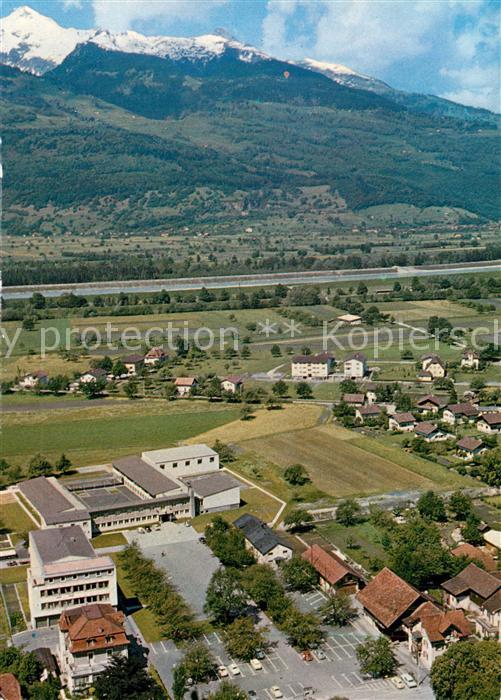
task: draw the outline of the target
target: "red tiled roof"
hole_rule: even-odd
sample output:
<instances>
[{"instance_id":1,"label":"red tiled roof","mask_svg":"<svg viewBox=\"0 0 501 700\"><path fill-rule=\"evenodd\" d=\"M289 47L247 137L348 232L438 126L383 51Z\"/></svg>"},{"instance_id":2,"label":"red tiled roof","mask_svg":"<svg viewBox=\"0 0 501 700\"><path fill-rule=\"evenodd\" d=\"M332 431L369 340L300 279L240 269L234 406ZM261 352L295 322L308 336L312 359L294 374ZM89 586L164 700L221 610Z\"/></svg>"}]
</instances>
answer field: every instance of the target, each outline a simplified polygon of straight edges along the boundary
<instances>
[{"instance_id":1,"label":"red tiled roof","mask_svg":"<svg viewBox=\"0 0 501 700\"><path fill-rule=\"evenodd\" d=\"M116 611L110 604L91 604L64 611L60 616L59 625L61 631L67 633L69 642L69 649L72 653L100 649L106 649L130 644L124 630L125 620L124 613Z\"/></svg>"},{"instance_id":2,"label":"red tiled roof","mask_svg":"<svg viewBox=\"0 0 501 700\"><path fill-rule=\"evenodd\" d=\"M321 577L331 585L337 584L348 574L360 579L361 577L356 571L334 554L329 553L317 544L314 544L302 554L303 559L311 563Z\"/></svg>"},{"instance_id":3,"label":"red tiled roof","mask_svg":"<svg viewBox=\"0 0 501 700\"><path fill-rule=\"evenodd\" d=\"M396 413L391 416L390 417L399 423L414 423L417 421L416 420L412 413L408 412L405 412L401 413Z\"/></svg>"},{"instance_id":4,"label":"red tiled roof","mask_svg":"<svg viewBox=\"0 0 501 700\"><path fill-rule=\"evenodd\" d=\"M419 399L416 403L417 407L427 403L431 403L439 407L445 406L447 402L447 398L428 394Z\"/></svg>"},{"instance_id":5,"label":"red tiled roof","mask_svg":"<svg viewBox=\"0 0 501 700\"><path fill-rule=\"evenodd\" d=\"M126 364L138 364L144 361L144 356L137 354L132 354L130 355L122 358L123 363Z\"/></svg>"},{"instance_id":6,"label":"red tiled roof","mask_svg":"<svg viewBox=\"0 0 501 700\"><path fill-rule=\"evenodd\" d=\"M495 426L501 424L501 412L491 412L489 413L485 413L480 416L479 420L484 420L488 425Z\"/></svg>"},{"instance_id":7,"label":"red tiled roof","mask_svg":"<svg viewBox=\"0 0 501 700\"><path fill-rule=\"evenodd\" d=\"M426 437L432 434L438 430L438 427L434 424L430 422L421 422L416 425L413 431L417 434L426 436Z\"/></svg>"},{"instance_id":8,"label":"red tiled roof","mask_svg":"<svg viewBox=\"0 0 501 700\"><path fill-rule=\"evenodd\" d=\"M145 357L150 359L154 359L161 358L165 356L165 353L163 349L159 347L152 347L148 352Z\"/></svg>"},{"instance_id":9,"label":"red tiled roof","mask_svg":"<svg viewBox=\"0 0 501 700\"><path fill-rule=\"evenodd\" d=\"M475 416L479 413L477 407L467 402L462 403L448 405L446 409L455 415Z\"/></svg>"},{"instance_id":10,"label":"red tiled roof","mask_svg":"<svg viewBox=\"0 0 501 700\"><path fill-rule=\"evenodd\" d=\"M175 385L178 386L193 386L197 381L196 377L177 377L175 380Z\"/></svg>"},{"instance_id":11,"label":"red tiled roof","mask_svg":"<svg viewBox=\"0 0 501 700\"><path fill-rule=\"evenodd\" d=\"M0 676L0 697L6 700L22 700L21 690L20 685L16 677L11 673L2 673Z\"/></svg>"},{"instance_id":12,"label":"red tiled roof","mask_svg":"<svg viewBox=\"0 0 501 700\"><path fill-rule=\"evenodd\" d=\"M496 562L492 556L487 552L468 543L463 543L451 551L452 554L457 557L464 556L469 557L470 559L482 562L485 570L489 572L493 572L497 570Z\"/></svg>"},{"instance_id":13,"label":"red tiled roof","mask_svg":"<svg viewBox=\"0 0 501 700\"><path fill-rule=\"evenodd\" d=\"M467 451L473 451L481 447L483 444L482 440L470 436L466 436L462 438L457 442L457 448Z\"/></svg>"},{"instance_id":14,"label":"red tiled roof","mask_svg":"<svg viewBox=\"0 0 501 700\"><path fill-rule=\"evenodd\" d=\"M347 394L343 394L342 400L346 403L358 403L363 404L365 399L365 395L360 393L345 393Z\"/></svg>"},{"instance_id":15,"label":"red tiled roof","mask_svg":"<svg viewBox=\"0 0 501 700\"><path fill-rule=\"evenodd\" d=\"M467 593L472 592L484 599L488 598L501 588L501 583L495 576L481 569L471 562L466 568L461 571L458 575L441 584L443 589L455 596Z\"/></svg>"},{"instance_id":16,"label":"red tiled roof","mask_svg":"<svg viewBox=\"0 0 501 700\"><path fill-rule=\"evenodd\" d=\"M244 377L240 375L229 375L231 376L224 377L221 381L225 382L229 382L236 385L243 383L243 381Z\"/></svg>"},{"instance_id":17,"label":"red tiled roof","mask_svg":"<svg viewBox=\"0 0 501 700\"><path fill-rule=\"evenodd\" d=\"M416 610L406 621L407 624L420 621L422 626L425 630L431 642L443 642L450 632L451 628L455 630L459 638L464 638L470 636L472 632L472 628L471 624L466 618L463 610L456 610L443 612L430 602L426 602L419 606Z\"/></svg>"},{"instance_id":18,"label":"red tiled roof","mask_svg":"<svg viewBox=\"0 0 501 700\"><path fill-rule=\"evenodd\" d=\"M420 593L385 566L356 596L367 611L381 623L384 627L389 628L408 611L410 607L420 599Z\"/></svg>"}]
</instances>

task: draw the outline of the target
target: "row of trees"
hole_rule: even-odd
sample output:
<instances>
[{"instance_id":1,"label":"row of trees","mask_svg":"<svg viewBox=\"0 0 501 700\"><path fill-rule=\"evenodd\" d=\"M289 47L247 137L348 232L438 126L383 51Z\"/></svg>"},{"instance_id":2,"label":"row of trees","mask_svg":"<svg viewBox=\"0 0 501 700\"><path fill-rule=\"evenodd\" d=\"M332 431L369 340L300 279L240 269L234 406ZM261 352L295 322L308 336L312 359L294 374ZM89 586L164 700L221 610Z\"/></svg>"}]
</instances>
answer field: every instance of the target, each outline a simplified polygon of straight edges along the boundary
<instances>
[{"instance_id":1,"label":"row of trees","mask_svg":"<svg viewBox=\"0 0 501 700\"><path fill-rule=\"evenodd\" d=\"M119 553L119 560L128 581L135 592L148 606L166 638L179 642L193 638L200 634L200 628L191 610L184 599L169 580L166 574L163 570L156 567L153 561L144 556L136 543L132 543Z\"/></svg>"}]
</instances>

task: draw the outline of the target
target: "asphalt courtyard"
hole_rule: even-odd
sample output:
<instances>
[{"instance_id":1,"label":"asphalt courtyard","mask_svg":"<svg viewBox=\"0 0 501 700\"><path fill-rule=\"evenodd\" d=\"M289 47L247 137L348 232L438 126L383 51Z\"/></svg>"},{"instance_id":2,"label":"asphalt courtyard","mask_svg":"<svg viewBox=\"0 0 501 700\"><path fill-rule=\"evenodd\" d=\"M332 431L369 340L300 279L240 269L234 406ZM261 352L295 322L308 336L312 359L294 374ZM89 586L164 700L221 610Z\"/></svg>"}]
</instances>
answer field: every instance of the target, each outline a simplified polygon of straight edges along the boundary
<instances>
[{"instance_id":1,"label":"asphalt courtyard","mask_svg":"<svg viewBox=\"0 0 501 700\"><path fill-rule=\"evenodd\" d=\"M192 527L170 522L162 523L159 530L143 533L136 531L123 532L129 541L136 541L145 555L154 560L157 566L165 570L173 583L199 618L204 617L203 612L207 587L213 574L220 565L219 560L214 556L209 548L201 543L199 539L200 535Z\"/></svg>"}]
</instances>

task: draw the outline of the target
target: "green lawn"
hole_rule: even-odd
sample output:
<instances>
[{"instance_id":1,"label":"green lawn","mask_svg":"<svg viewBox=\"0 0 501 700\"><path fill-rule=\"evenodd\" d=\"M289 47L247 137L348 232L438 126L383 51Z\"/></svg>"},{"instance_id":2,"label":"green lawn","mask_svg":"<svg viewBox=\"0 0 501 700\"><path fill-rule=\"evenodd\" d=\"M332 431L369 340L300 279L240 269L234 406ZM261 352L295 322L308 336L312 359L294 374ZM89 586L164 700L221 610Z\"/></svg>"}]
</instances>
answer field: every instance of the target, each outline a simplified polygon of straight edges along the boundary
<instances>
[{"instance_id":1,"label":"green lawn","mask_svg":"<svg viewBox=\"0 0 501 700\"><path fill-rule=\"evenodd\" d=\"M105 533L92 538L91 543L95 549L118 546L127 544L127 541L123 533L119 532L115 532L111 533Z\"/></svg>"},{"instance_id":2,"label":"green lawn","mask_svg":"<svg viewBox=\"0 0 501 700\"><path fill-rule=\"evenodd\" d=\"M146 608L142 608L132 615L142 634L147 642L153 642L160 641L164 638L161 629L158 625L152 612ZM128 581L120 564L118 554L113 553L109 556L115 561L117 573L117 582L125 598L135 598L136 594Z\"/></svg>"},{"instance_id":3,"label":"green lawn","mask_svg":"<svg viewBox=\"0 0 501 700\"><path fill-rule=\"evenodd\" d=\"M75 466L104 462L133 452L164 447L225 424L237 418L239 409L235 407L213 406L206 403L187 402L183 405L158 402L139 401L114 407L93 407L77 410L45 411L34 415L17 414L4 416L2 435L2 454L9 462L24 466L35 453L40 452L54 461L63 451L72 461Z\"/></svg>"},{"instance_id":4,"label":"green lawn","mask_svg":"<svg viewBox=\"0 0 501 700\"><path fill-rule=\"evenodd\" d=\"M334 544L365 568L370 569L371 560L378 558L385 566L388 562L388 556L381 544L381 540L382 532L368 521L357 524L353 526L347 527L333 521L323 524L317 524L316 531L326 539ZM348 547L348 543L356 543L357 547Z\"/></svg>"},{"instance_id":5,"label":"green lawn","mask_svg":"<svg viewBox=\"0 0 501 700\"><path fill-rule=\"evenodd\" d=\"M27 532L31 530L38 529L38 527L23 509L20 504L16 502L5 503L0 506L0 526L9 533L20 533Z\"/></svg>"},{"instance_id":6,"label":"green lawn","mask_svg":"<svg viewBox=\"0 0 501 700\"><path fill-rule=\"evenodd\" d=\"M0 569L0 584L20 583L26 581L26 573L28 568L28 564L24 566L19 566L4 568Z\"/></svg>"}]
</instances>

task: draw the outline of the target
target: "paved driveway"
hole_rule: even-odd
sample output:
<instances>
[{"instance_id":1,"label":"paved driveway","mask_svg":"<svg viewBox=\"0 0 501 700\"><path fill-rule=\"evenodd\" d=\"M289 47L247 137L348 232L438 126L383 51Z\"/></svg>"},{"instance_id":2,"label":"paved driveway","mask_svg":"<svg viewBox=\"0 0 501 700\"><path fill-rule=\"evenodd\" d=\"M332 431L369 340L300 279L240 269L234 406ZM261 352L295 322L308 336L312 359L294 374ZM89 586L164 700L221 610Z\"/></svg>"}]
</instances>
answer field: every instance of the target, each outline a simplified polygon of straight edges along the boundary
<instances>
[{"instance_id":1,"label":"paved driveway","mask_svg":"<svg viewBox=\"0 0 501 700\"><path fill-rule=\"evenodd\" d=\"M190 526L168 522L162 525L159 531L154 530L150 533L141 534L136 531L124 533L129 541L136 540L145 555L154 560L159 567L165 570L172 582L177 588L198 617L203 617L203 609L207 587L213 573L219 566L219 562L208 547L199 541L200 535Z\"/></svg>"}]
</instances>

